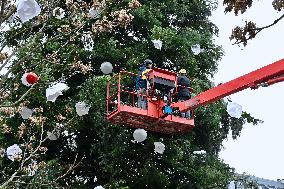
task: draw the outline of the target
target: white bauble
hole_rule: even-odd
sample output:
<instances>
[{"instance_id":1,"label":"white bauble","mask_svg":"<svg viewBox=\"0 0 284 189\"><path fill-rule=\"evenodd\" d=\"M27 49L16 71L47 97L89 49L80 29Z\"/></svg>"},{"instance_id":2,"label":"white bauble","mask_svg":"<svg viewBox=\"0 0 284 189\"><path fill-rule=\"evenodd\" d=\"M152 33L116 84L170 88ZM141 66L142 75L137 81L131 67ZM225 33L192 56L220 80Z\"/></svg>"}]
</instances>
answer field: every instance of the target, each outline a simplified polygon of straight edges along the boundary
<instances>
[{"instance_id":1,"label":"white bauble","mask_svg":"<svg viewBox=\"0 0 284 189\"><path fill-rule=\"evenodd\" d=\"M102 63L100 68L103 73L106 74L110 74L112 72L113 68L112 64L109 62L104 62Z\"/></svg>"},{"instance_id":2,"label":"white bauble","mask_svg":"<svg viewBox=\"0 0 284 189\"><path fill-rule=\"evenodd\" d=\"M138 142L144 142L142 141L146 140L147 136L147 131L146 131L143 129L136 129L133 134L134 140Z\"/></svg>"}]
</instances>

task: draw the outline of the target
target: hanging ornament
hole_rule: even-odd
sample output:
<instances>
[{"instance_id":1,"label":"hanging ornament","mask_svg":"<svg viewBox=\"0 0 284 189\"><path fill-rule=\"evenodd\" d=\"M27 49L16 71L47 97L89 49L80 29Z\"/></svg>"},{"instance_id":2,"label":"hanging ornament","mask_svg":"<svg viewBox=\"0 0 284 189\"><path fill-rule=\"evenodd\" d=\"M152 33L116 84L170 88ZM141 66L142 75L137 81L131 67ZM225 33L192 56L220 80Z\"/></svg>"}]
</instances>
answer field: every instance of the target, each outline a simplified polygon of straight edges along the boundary
<instances>
[{"instance_id":1,"label":"hanging ornament","mask_svg":"<svg viewBox=\"0 0 284 189\"><path fill-rule=\"evenodd\" d=\"M202 150L198 151L194 151L193 154L198 155L206 154L206 151Z\"/></svg>"},{"instance_id":2,"label":"hanging ornament","mask_svg":"<svg viewBox=\"0 0 284 189\"><path fill-rule=\"evenodd\" d=\"M35 73L31 72L27 73L26 73L22 76L21 80L24 85L29 86L33 85L34 84L38 81L39 78L38 77Z\"/></svg>"},{"instance_id":3,"label":"hanging ornament","mask_svg":"<svg viewBox=\"0 0 284 189\"><path fill-rule=\"evenodd\" d=\"M155 149L154 150L155 153L163 154L165 150L165 145L163 143L159 142L154 142Z\"/></svg>"},{"instance_id":4,"label":"hanging ornament","mask_svg":"<svg viewBox=\"0 0 284 189\"><path fill-rule=\"evenodd\" d=\"M161 50L162 46L162 41L160 40L152 40L153 43L155 48Z\"/></svg>"},{"instance_id":5,"label":"hanging ornament","mask_svg":"<svg viewBox=\"0 0 284 189\"><path fill-rule=\"evenodd\" d=\"M33 84L37 82L38 81L38 77L35 73L31 72L27 74L26 79L28 83Z\"/></svg>"},{"instance_id":6,"label":"hanging ornament","mask_svg":"<svg viewBox=\"0 0 284 189\"><path fill-rule=\"evenodd\" d=\"M236 188L235 183L236 182L232 181L229 183L227 188L230 189L235 189Z\"/></svg>"},{"instance_id":7,"label":"hanging ornament","mask_svg":"<svg viewBox=\"0 0 284 189\"><path fill-rule=\"evenodd\" d=\"M12 161L14 161L16 159L21 158L22 151L18 145L16 144L13 145L7 148L6 153L8 158Z\"/></svg>"},{"instance_id":8,"label":"hanging ornament","mask_svg":"<svg viewBox=\"0 0 284 189\"><path fill-rule=\"evenodd\" d=\"M230 102L229 102L227 106L227 111L228 113L231 117L240 118L242 114L242 106L236 103Z\"/></svg>"},{"instance_id":9,"label":"hanging ornament","mask_svg":"<svg viewBox=\"0 0 284 189\"><path fill-rule=\"evenodd\" d=\"M38 3L34 0L18 0L16 4L17 10L17 14L20 18L22 22L25 22L39 15L41 11L41 9Z\"/></svg>"},{"instance_id":10,"label":"hanging ornament","mask_svg":"<svg viewBox=\"0 0 284 189\"><path fill-rule=\"evenodd\" d=\"M53 11L53 16L56 17L56 18L61 20L63 17L64 19L65 13L64 9L60 8L61 7L56 7Z\"/></svg>"},{"instance_id":11,"label":"hanging ornament","mask_svg":"<svg viewBox=\"0 0 284 189\"><path fill-rule=\"evenodd\" d=\"M53 140L53 141L58 139L60 134L59 132L54 132L56 131L53 132L47 131L47 138L51 140Z\"/></svg>"},{"instance_id":12,"label":"hanging ornament","mask_svg":"<svg viewBox=\"0 0 284 189\"><path fill-rule=\"evenodd\" d=\"M78 102L78 104L77 102L75 106L77 114L80 116L82 116L88 114L89 110L90 107L88 106L87 105L85 102Z\"/></svg>"},{"instance_id":13,"label":"hanging ornament","mask_svg":"<svg viewBox=\"0 0 284 189\"><path fill-rule=\"evenodd\" d=\"M192 45L191 48L192 51L194 55L196 55L200 54L202 50L201 49L199 44L194 44L196 45Z\"/></svg>"},{"instance_id":14,"label":"hanging ornament","mask_svg":"<svg viewBox=\"0 0 284 189\"><path fill-rule=\"evenodd\" d=\"M146 140L147 136L147 131L146 131L143 129L136 129L133 134L134 140L138 142L144 142L142 141Z\"/></svg>"},{"instance_id":15,"label":"hanging ornament","mask_svg":"<svg viewBox=\"0 0 284 189\"><path fill-rule=\"evenodd\" d=\"M26 107L22 107L22 108L19 113L20 113L20 114L23 119L27 119L32 116L33 112L33 110Z\"/></svg>"},{"instance_id":16,"label":"hanging ornament","mask_svg":"<svg viewBox=\"0 0 284 189\"><path fill-rule=\"evenodd\" d=\"M88 17L93 18L91 19L97 18L100 14L100 9L96 8L98 9L94 9L93 7L89 10L88 15Z\"/></svg>"},{"instance_id":17,"label":"hanging ornament","mask_svg":"<svg viewBox=\"0 0 284 189\"><path fill-rule=\"evenodd\" d=\"M97 186L93 189L104 189L100 184L99 186Z\"/></svg>"},{"instance_id":18,"label":"hanging ornament","mask_svg":"<svg viewBox=\"0 0 284 189\"><path fill-rule=\"evenodd\" d=\"M112 72L113 68L112 64L109 62L104 62L102 63L100 68L103 73L106 74L110 74Z\"/></svg>"},{"instance_id":19,"label":"hanging ornament","mask_svg":"<svg viewBox=\"0 0 284 189\"><path fill-rule=\"evenodd\" d=\"M46 93L47 101L55 102L55 101L59 95L62 95L62 93L64 90L68 90L70 88L64 83L57 83L53 85L46 89Z\"/></svg>"}]
</instances>

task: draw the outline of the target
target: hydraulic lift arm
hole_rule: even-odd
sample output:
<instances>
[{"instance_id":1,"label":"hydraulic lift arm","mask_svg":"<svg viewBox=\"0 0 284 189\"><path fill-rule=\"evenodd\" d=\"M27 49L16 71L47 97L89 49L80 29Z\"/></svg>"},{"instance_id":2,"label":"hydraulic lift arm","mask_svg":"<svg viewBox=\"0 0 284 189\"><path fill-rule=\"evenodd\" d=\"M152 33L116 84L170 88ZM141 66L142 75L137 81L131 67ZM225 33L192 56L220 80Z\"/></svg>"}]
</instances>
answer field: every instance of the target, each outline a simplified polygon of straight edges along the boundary
<instances>
[{"instance_id":1,"label":"hydraulic lift arm","mask_svg":"<svg viewBox=\"0 0 284 189\"><path fill-rule=\"evenodd\" d=\"M196 108L200 106L209 104L218 100L225 97L243 90L249 88L256 89L260 86L268 86L279 82L284 81L284 58L271 64L254 71L247 74L225 83L217 86L201 93L194 97L189 100L182 102L177 102L172 104L172 108L178 108L182 112L188 111L187 110Z\"/></svg>"}]
</instances>

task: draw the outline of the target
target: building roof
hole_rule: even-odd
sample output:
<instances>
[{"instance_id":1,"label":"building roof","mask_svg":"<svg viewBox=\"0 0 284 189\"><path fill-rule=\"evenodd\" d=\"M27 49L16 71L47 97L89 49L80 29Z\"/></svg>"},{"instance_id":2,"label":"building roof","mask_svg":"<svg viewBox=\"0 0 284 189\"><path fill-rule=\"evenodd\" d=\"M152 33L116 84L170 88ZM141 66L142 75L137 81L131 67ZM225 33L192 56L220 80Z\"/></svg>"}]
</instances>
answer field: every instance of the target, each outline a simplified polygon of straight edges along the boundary
<instances>
[{"instance_id":1,"label":"building roof","mask_svg":"<svg viewBox=\"0 0 284 189\"><path fill-rule=\"evenodd\" d=\"M284 189L284 183L283 183L279 181L275 181L261 178L253 176L249 176L251 179L252 180L256 182L257 184L265 186L270 188L283 189Z\"/></svg>"}]
</instances>

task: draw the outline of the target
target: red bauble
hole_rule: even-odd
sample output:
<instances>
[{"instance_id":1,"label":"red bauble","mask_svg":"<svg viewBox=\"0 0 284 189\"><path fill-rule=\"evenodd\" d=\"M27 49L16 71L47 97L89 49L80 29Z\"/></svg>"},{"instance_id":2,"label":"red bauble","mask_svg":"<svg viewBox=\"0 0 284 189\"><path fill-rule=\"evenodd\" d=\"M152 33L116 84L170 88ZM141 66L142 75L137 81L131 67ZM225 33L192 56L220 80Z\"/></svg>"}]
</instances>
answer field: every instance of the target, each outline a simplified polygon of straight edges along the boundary
<instances>
[{"instance_id":1,"label":"red bauble","mask_svg":"<svg viewBox=\"0 0 284 189\"><path fill-rule=\"evenodd\" d=\"M38 77L35 73L31 72L27 74L26 79L27 82L32 85L38 81Z\"/></svg>"}]
</instances>

